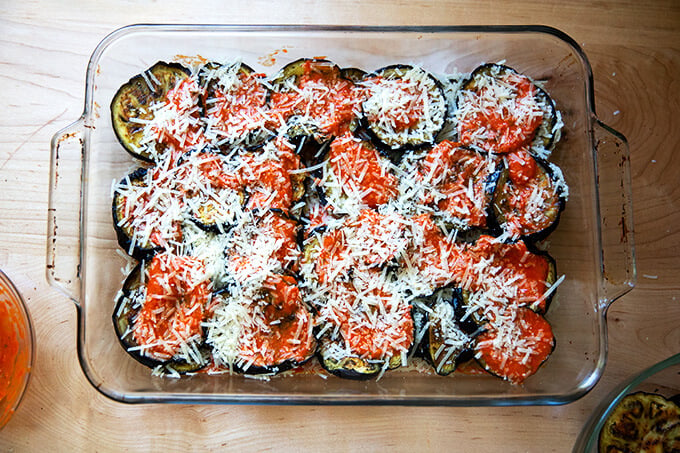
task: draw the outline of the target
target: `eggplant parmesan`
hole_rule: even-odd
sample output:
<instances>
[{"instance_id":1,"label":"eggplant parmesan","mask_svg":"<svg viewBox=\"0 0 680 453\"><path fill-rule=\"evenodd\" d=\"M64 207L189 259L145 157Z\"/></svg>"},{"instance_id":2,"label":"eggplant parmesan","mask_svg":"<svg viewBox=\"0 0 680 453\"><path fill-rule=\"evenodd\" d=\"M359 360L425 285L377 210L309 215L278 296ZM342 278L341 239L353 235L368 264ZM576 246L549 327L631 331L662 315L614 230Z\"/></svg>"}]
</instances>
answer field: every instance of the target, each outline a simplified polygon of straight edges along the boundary
<instances>
[{"instance_id":1,"label":"eggplant parmesan","mask_svg":"<svg viewBox=\"0 0 680 453\"><path fill-rule=\"evenodd\" d=\"M272 81L273 91L271 98L272 120L277 128L286 127L286 123L303 131L305 135L313 137L320 142L356 129L359 120L360 102L359 91L352 80L344 77L339 67L330 61L321 59L300 59L285 66Z\"/></svg>"},{"instance_id":2,"label":"eggplant parmesan","mask_svg":"<svg viewBox=\"0 0 680 453\"><path fill-rule=\"evenodd\" d=\"M529 78L507 66L498 64L486 64L476 68L463 84L457 95L457 108L454 115L457 125L458 140L462 143L489 152L502 154L528 147L533 147L544 154L552 146L561 126L553 102L550 97Z\"/></svg>"},{"instance_id":3,"label":"eggplant parmesan","mask_svg":"<svg viewBox=\"0 0 680 453\"><path fill-rule=\"evenodd\" d=\"M166 253L155 255L152 259L137 266L127 278L113 314L114 326L120 342L135 359L148 366L168 366L178 372L194 371L207 365L208 361L203 346L205 339L202 324L207 318L211 310L211 287L201 261L194 258Z\"/></svg>"},{"instance_id":4,"label":"eggplant parmesan","mask_svg":"<svg viewBox=\"0 0 680 453\"><path fill-rule=\"evenodd\" d=\"M198 105L199 89L196 79L190 77L190 71L178 63L158 62L152 67L131 79L118 90L110 105L113 129L122 146L135 157L145 161L152 162L161 158L165 153L178 147L185 149L202 142L202 128L199 121L200 114Z\"/></svg>"},{"instance_id":5,"label":"eggplant parmesan","mask_svg":"<svg viewBox=\"0 0 680 453\"><path fill-rule=\"evenodd\" d=\"M493 159L449 141L442 141L433 147L424 158L417 175L425 186L422 196L423 202L434 209L436 213L459 229L478 228L486 228L493 194L500 173L497 169L498 163Z\"/></svg>"},{"instance_id":6,"label":"eggplant parmesan","mask_svg":"<svg viewBox=\"0 0 680 453\"><path fill-rule=\"evenodd\" d=\"M198 78L202 91L203 116L205 124L205 136L208 141L218 147L226 149L235 145L241 145L252 148L262 143L272 134L267 128L267 121L269 117L267 110L270 91L264 81L264 75L256 73L246 64L239 61L226 64L213 62L203 65L198 72Z\"/></svg>"},{"instance_id":7,"label":"eggplant parmesan","mask_svg":"<svg viewBox=\"0 0 680 453\"><path fill-rule=\"evenodd\" d=\"M515 239L521 236L531 240L538 240L544 238L557 226L561 212L564 208L568 190L563 180L559 168L554 165L533 157L527 151L516 151L506 155L506 164L504 169L501 173L493 193L493 222L500 231Z\"/></svg>"},{"instance_id":8,"label":"eggplant parmesan","mask_svg":"<svg viewBox=\"0 0 680 453\"><path fill-rule=\"evenodd\" d=\"M441 76L447 87L422 67L396 64L371 72L358 68L343 69L326 59L304 58L292 62L268 79L241 61L202 63L190 70L161 62L122 86L112 103L113 126L122 144L144 165L112 185L113 222L120 246L139 263L125 281L114 308L113 323L120 342L133 357L161 375L191 373L235 373L272 375L301 367L350 379L380 378L387 371L424 360L442 377L477 362L491 374L518 385L535 373L553 350L556 341L546 317L549 303L565 276L558 277L555 260L533 244L553 231L568 191L558 166L538 158L559 139L560 117L547 93L527 77L502 65L484 65L467 77ZM318 363L305 365L315 355Z\"/></svg>"},{"instance_id":9,"label":"eggplant parmesan","mask_svg":"<svg viewBox=\"0 0 680 453\"><path fill-rule=\"evenodd\" d=\"M366 128L380 146L391 151L397 151L406 148L414 148L432 144L444 125L447 111L447 103L441 83L429 73L420 67L405 65L391 65L378 70L364 77L361 84L365 92L362 107Z\"/></svg>"},{"instance_id":10,"label":"eggplant parmesan","mask_svg":"<svg viewBox=\"0 0 680 453\"><path fill-rule=\"evenodd\" d=\"M420 326L422 339L421 347L423 356L431 364L438 375L448 375L455 371L459 363L469 358L476 328L470 328L470 323L461 320L461 312L463 305L464 292L459 288L443 287L431 296L416 304L417 309L422 311L425 322Z\"/></svg>"},{"instance_id":11,"label":"eggplant parmesan","mask_svg":"<svg viewBox=\"0 0 680 453\"><path fill-rule=\"evenodd\" d=\"M309 311L302 301L296 280L290 276L271 274L257 285L250 285L241 292L222 293L218 299L214 314L207 323L208 328L207 341L212 348L215 365L251 374L275 374L300 365L312 357L315 351L315 341L312 333L313 321Z\"/></svg>"}]
</instances>

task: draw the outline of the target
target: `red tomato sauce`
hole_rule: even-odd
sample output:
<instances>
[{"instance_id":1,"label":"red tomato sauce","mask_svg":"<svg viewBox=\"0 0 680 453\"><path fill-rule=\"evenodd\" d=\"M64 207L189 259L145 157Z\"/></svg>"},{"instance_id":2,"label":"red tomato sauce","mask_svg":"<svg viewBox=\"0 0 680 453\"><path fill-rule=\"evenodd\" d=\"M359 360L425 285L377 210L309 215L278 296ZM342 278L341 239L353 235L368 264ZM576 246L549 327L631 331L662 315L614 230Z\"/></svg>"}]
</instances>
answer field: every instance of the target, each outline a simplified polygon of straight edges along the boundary
<instances>
[{"instance_id":1,"label":"red tomato sauce","mask_svg":"<svg viewBox=\"0 0 680 453\"><path fill-rule=\"evenodd\" d=\"M11 295L6 294L0 284L0 412L0 428L6 424L14 412L14 405L19 399L26 383L27 376L30 371L30 332L17 305L18 301L10 300Z\"/></svg>"},{"instance_id":2,"label":"red tomato sauce","mask_svg":"<svg viewBox=\"0 0 680 453\"><path fill-rule=\"evenodd\" d=\"M241 71L237 74L239 81L225 93L218 84L211 90L208 102L215 102L207 106L206 116L213 119L215 123L213 127L222 132L228 139L242 136L258 128L263 126L268 117L266 107L268 91L261 81L261 74L247 74Z\"/></svg>"},{"instance_id":3,"label":"red tomato sauce","mask_svg":"<svg viewBox=\"0 0 680 453\"><path fill-rule=\"evenodd\" d=\"M320 282L326 284L334 282L339 278L346 277L353 264L353 261L347 252L347 247L345 243L343 229L336 229L326 232L320 239L320 251L315 261L315 270Z\"/></svg>"},{"instance_id":4,"label":"red tomato sauce","mask_svg":"<svg viewBox=\"0 0 680 453\"><path fill-rule=\"evenodd\" d=\"M209 281L205 277L205 270L201 261L191 257L166 254L155 255L151 262L148 272L148 280L145 300L133 323L133 337L137 344L144 346L144 353L149 356L158 360L169 360L179 352L181 345L193 337L203 335L201 323L204 319L204 312L210 297Z\"/></svg>"},{"instance_id":5,"label":"red tomato sauce","mask_svg":"<svg viewBox=\"0 0 680 453\"><path fill-rule=\"evenodd\" d=\"M521 149L507 154L506 159L508 167L510 180L516 185L521 185L526 184L533 179L537 171L537 165L535 160L529 153L527 149Z\"/></svg>"},{"instance_id":6,"label":"red tomato sauce","mask_svg":"<svg viewBox=\"0 0 680 453\"><path fill-rule=\"evenodd\" d=\"M422 228L422 237L418 237L421 233L416 234L410 259L413 266L417 268L430 282L434 287L443 287L459 279L464 265L463 247L449 240L434 222L431 214L422 214L413 218L414 223Z\"/></svg>"},{"instance_id":7,"label":"red tomato sauce","mask_svg":"<svg viewBox=\"0 0 680 453\"><path fill-rule=\"evenodd\" d=\"M279 365L286 361L303 362L311 356L315 348L315 344L311 330L311 315L303 304L297 283L293 277L273 274L266 281L264 287L267 294L267 303L264 307L253 303L254 317L262 321L248 325L243 335L243 340L240 345L240 358L257 367L269 367Z\"/></svg>"},{"instance_id":8,"label":"red tomato sauce","mask_svg":"<svg viewBox=\"0 0 680 453\"><path fill-rule=\"evenodd\" d=\"M289 171L285 165L288 161L267 160L259 159L253 155L247 155L242 157L244 164L241 169L241 177L249 194L247 205L249 209L278 209L287 213L293 202L293 187Z\"/></svg>"},{"instance_id":9,"label":"red tomato sauce","mask_svg":"<svg viewBox=\"0 0 680 453\"><path fill-rule=\"evenodd\" d=\"M398 356L403 352L408 351L412 344L414 330L409 305L405 304L398 309L396 322L386 322L382 316L377 316L378 322L374 325L367 319L362 320L356 316L350 316L347 321L342 324L341 329L343 337L352 351L366 359L383 359ZM365 313L366 317L371 316Z\"/></svg>"},{"instance_id":10,"label":"red tomato sauce","mask_svg":"<svg viewBox=\"0 0 680 453\"><path fill-rule=\"evenodd\" d=\"M489 198L485 192L485 183L490 174L488 163L484 157L471 150L460 147L458 143L444 141L433 147L425 158L422 167L419 172L420 177L431 183L443 199L437 202L438 209L467 222L470 227L486 227ZM432 204L434 196L430 193L426 193L424 201Z\"/></svg>"},{"instance_id":11,"label":"red tomato sauce","mask_svg":"<svg viewBox=\"0 0 680 453\"><path fill-rule=\"evenodd\" d=\"M529 376L535 373L541 364L547 359L554 347L554 336L550 324L540 315L526 308L522 308L517 311L515 322L510 325L510 331L502 331L491 325L487 325L487 330L479 336L475 348L481 356L480 358L489 370L495 374L515 384L520 384ZM503 339L501 348L494 346L494 340L499 334L508 337ZM512 340L516 338L521 347L516 347Z\"/></svg>"},{"instance_id":12,"label":"red tomato sauce","mask_svg":"<svg viewBox=\"0 0 680 453\"><path fill-rule=\"evenodd\" d=\"M459 139L463 144L479 146L487 151L501 154L515 151L530 144L543 120L542 111L535 98L536 89L532 82L524 76L508 77L503 83L511 86L514 90L514 98L497 101L497 105L490 107L485 105L481 98L488 98L485 93L492 89L486 86L479 89L478 97L473 97L473 102L478 103L476 110L471 114L459 119L458 129ZM518 116L513 114L520 105L531 105L529 114ZM480 138L480 131L484 131Z\"/></svg>"},{"instance_id":13,"label":"red tomato sauce","mask_svg":"<svg viewBox=\"0 0 680 453\"><path fill-rule=\"evenodd\" d=\"M352 125L357 119L357 115L360 110L360 92L350 80L342 78L338 72L326 64L316 64L308 60L304 65L304 73L298 77L297 83L298 91L273 92L271 96L271 109L273 119L279 117L285 121L295 115L314 118L320 131L326 135L338 136L350 131Z\"/></svg>"},{"instance_id":14,"label":"red tomato sauce","mask_svg":"<svg viewBox=\"0 0 680 453\"><path fill-rule=\"evenodd\" d=\"M196 103L201 90L193 78L185 78L167 93L165 106L175 113L170 118L160 123L152 123L152 130L158 143L171 146L176 151L180 153L185 152L206 142L202 128L198 121L200 113Z\"/></svg>"},{"instance_id":15,"label":"red tomato sauce","mask_svg":"<svg viewBox=\"0 0 680 453\"><path fill-rule=\"evenodd\" d=\"M201 152L196 155L191 157L189 161L185 164L185 171L189 171L191 167L195 167L211 186L218 189L227 189L238 190L243 186L239 176L236 172L230 171L226 166L222 156L211 152ZM177 176L181 179L181 173Z\"/></svg>"},{"instance_id":16,"label":"red tomato sauce","mask_svg":"<svg viewBox=\"0 0 680 453\"><path fill-rule=\"evenodd\" d=\"M496 243L491 236L481 236L475 244L468 248L465 255L471 268L481 261L488 262L487 266L481 270L481 274L488 273L488 269L500 269L507 280L512 279L518 297L512 302L520 306L531 305L542 312L545 308L546 302L543 297L547 289L547 280L550 268L549 260L545 256L533 253L528 250L525 243L521 241L511 244ZM473 279L469 289L475 291L484 290L484 278L480 275Z\"/></svg>"},{"instance_id":17,"label":"red tomato sauce","mask_svg":"<svg viewBox=\"0 0 680 453\"><path fill-rule=\"evenodd\" d=\"M334 140L331 144L328 159L331 169L339 179L345 193L351 194L352 188L356 188L360 193L362 202L372 208L385 203L397 196L398 182L397 178L381 165L381 159L378 151L374 148L348 134Z\"/></svg>"},{"instance_id":18,"label":"red tomato sauce","mask_svg":"<svg viewBox=\"0 0 680 453\"><path fill-rule=\"evenodd\" d=\"M268 214L261 222L261 233L281 242L279 247L273 254L283 269L291 268L291 270L296 270L298 266L298 258L300 254L297 242L297 225L294 220L275 214Z\"/></svg>"}]
</instances>

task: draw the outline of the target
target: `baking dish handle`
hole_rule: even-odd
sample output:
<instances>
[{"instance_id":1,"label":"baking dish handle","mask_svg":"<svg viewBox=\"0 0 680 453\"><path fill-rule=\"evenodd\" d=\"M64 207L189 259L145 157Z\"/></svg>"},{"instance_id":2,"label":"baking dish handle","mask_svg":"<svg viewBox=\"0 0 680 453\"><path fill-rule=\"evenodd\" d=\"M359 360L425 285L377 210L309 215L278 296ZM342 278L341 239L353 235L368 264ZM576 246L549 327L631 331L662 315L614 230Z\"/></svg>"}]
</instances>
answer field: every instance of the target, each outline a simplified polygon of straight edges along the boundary
<instances>
[{"instance_id":1,"label":"baking dish handle","mask_svg":"<svg viewBox=\"0 0 680 453\"><path fill-rule=\"evenodd\" d=\"M600 219L602 238L602 248L603 302L606 306L631 290L636 282L635 248L633 234L633 215L629 149L626 137L603 123L594 117L593 126L594 147L597 154Z\"/></svg>"},{"instance_id":2,"label":"baking dish handle","mask_svg":"<svg viewBox=\"0 0 680 453\"><path fill-rule=\"evenodd\" d=\"M50 188L49 192L46 267L47 281L53 286L61 290L78 305L80 300L80 266L81 262L80 249L81 238L80 224L83 156L86 136L84 117L56 133L52 138L51 147Z\"/></svg>"}]
</instances>

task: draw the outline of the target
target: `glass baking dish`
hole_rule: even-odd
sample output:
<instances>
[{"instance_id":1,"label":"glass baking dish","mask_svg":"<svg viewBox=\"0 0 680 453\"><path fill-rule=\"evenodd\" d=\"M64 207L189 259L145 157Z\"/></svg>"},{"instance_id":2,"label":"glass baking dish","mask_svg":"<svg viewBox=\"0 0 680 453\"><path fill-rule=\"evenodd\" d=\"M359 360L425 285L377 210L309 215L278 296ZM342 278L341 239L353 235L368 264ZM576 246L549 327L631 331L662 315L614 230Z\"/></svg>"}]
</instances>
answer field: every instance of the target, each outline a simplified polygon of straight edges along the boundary
<instances>
[{"instance_id":1,"label":"glass baking dish","mask_svg":"<svg viewBox=\"0 0 680 453\"><path fill-rule=\"evenodd\" d=\"M596 384L605 366L607 349L606 312L608 305L634 287L635 271L628 147L625 138L600 122L594 112L592 71L584 53L570 37L555 29L539 26L443 27L247 26L213 25L134 25L114 31L97 46L88 65L83 116L53 137L48 228L47 273L49 283L62 289L76 304L78 316L77 346L81 365L92 385L108 397L125 402L190 402L219 403L457 405L564 404L578 399ZM570 187L570 198L557 229L550 237L549 251L557 261L558 273L567 275L547 316L555 332L557 347L548 361L520 387L491 376L454 373L447 377L410 370L396 370L385 374L381 379L362 382L304 373L258 381L238 375L219 376L198 375L176 379L153 377L150 369L134 361L117 342L111 320L115 295L121 285L125 261L117 244L111 217L111 184L136 164L115 139L108 108L115 92L123 83L161 59L167 61L197 56L220 60L240 58L259 72L271 74L290 61L303 57L324 56L343 66L373 70L392 63L417 63L434 73L469 72L481 63L501 61L542 82L561 110L564 122L563 138L551 159L562 168Z\"/></svg>"}]
</instances>

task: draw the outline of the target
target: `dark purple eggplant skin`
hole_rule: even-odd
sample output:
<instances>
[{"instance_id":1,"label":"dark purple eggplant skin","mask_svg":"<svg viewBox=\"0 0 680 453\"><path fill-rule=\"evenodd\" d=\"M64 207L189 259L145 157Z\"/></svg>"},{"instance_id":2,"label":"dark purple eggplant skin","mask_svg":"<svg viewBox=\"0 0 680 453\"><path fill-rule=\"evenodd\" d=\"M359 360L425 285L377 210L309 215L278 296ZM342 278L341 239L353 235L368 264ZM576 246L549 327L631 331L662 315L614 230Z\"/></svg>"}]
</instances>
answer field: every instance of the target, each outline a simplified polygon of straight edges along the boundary
<instances>
[{"instance_id":1,"label":"dark purple eggplant skin","mask_svg":"<svg viewBox=\"0 0 680 453\"><path fill-rule=\"evenodd\" d=\"M431 322L423 336L421 342L418 346L418 355L424 358L427 362L431 364L437 374L444 376L451 374L457 367L461 363L471 358L471 347L461 348L450 365L446 366L437 371L438 365L435 354L441 343L435 345L432 340L442 336L437 330L437 326ZM435 299L437 292L444 290L451 290L451 297L443 300L439 303L449 303L453 309L454 323L465 333L471 335L479 330L478 325L469 319L461 320L465 312L464 299L466 296L464 290L456 287L450 286L451 287L441 288L427 298L427 303L432 309L437 302ZM424 310L414 308L419 311L423 319L423 325L432 320L430 314Z\"/></svg>"},{"instance_id":2,"label":"dark purple eggplant skin","mask_svg":"<svg viewBox=\"0 0 680 453\"><path fill-rule=\"evenodd\" d=\"M113 195L112 208L113 225L116 233L118 243L123 250L139 261L149 259L155 254L162 250L162 247L143 247L136 244L130 254L130 247L132 240L130 234L118 225L119 221L118 208L119 194L117 190ZM147 173L148 167L140 167L128 175L120 181L119 185L125 184L128 179L133 185L135 181L143 180Z\"/></svg>"},{"instance_id":3,"label":"dark purple eggplant skin","mask_svg":"<svg viewBox=\"0 0 680 453\"><path fill-rule=\"evenodd\" d=\"M355 356L348 356L337 361L323 355L324 347L332 341L326 337L318 340L319 345L316 353L318 361L325 370L331 374L344 379L357 380L368 380L378 375L382 368L382 364L378 363L370 363L365 360Z\"/></svg>"},{"instance_id":4,"label":"dark purple eggplant skin","mask_svg":"<svg viewBox=\"0 0 680 453\"><path fill-rule=\"evenodd\" d=\"M509 181L509 176L507 167L502 170L498 179L492 202L492 208L489 214L489 229L492 234L496 236L501 235L504 230L501 210L497 201L505 192L504 187ZM561 192L558 197L558 203L556 215L551 224L542 230L529 234L523 235L521 238L528 243L534 244L543 240L549 236L558 226L562 211L564 211L566 204L566 200ZM553 172L547 162L540 158L533 156L537 164L539 171L547 177L554 180Z\"/></svg>"},{"instance_id":5,"label":"dark purple eggplant skin","mask_svg":"<svg viewBox=\"0 0 680 453\"><path fill-rule=\"evenodd\" d=\"M341 69L340 74L346 79L350 80L355 83L359 83L368 73L362 69L354 67L346 67Z\"/></svg>"},{"instance_id":6,"label":"dark purple eggplant skin","mask_svg":"<svg viewBox=\"0 0 680 453\"><path fill-rule=\"evenodd\" d=\"M360 122L361 130L366 132L376 147L395 164L399 162L404 153L408 150L412 150L421 149L434 144L434 141L430 142L414 143L407 143L399 147L393 147L383 141L375 130L371 126L366 114L362 112L362 116ZM411 70L414 66L402 64L395 64L386 66L364 76L364 80L375 76L381 77L387 74ZM428 73L429 77L434 83L442 98L446 99L443 85L437 78ZM444 107L443 117L447 119L448 113L448 107L445 102ZM441 129L432 135L436 138L440 134ZM446 121L442 121L442 130L445 125Z\"/></svg>"},{"instance_id":7,"label":"dark purple eggplant skin","mask_svg":"<svg viewBox=\"0 0 680 453\"><path fill-rule=\"evenodd\" d=\"M151 368L162 366L169 368L181 374L197 371L206 366L209 362L209 350L203 344L200 348L201 352L205 359L203 364L192 364L182 360L174 360L162 361L146 356L135 350L130 351L129 348L139 345L134 340L131 329L138 312L141 307L132 307L130 296L132 292L140 288L142 275L150 261L143 260L135 266L125 280L120 295L117 300L112 315L112 319L115 332L120 344L130 356L140 363Z\"/></svg>"}]
</instances>

